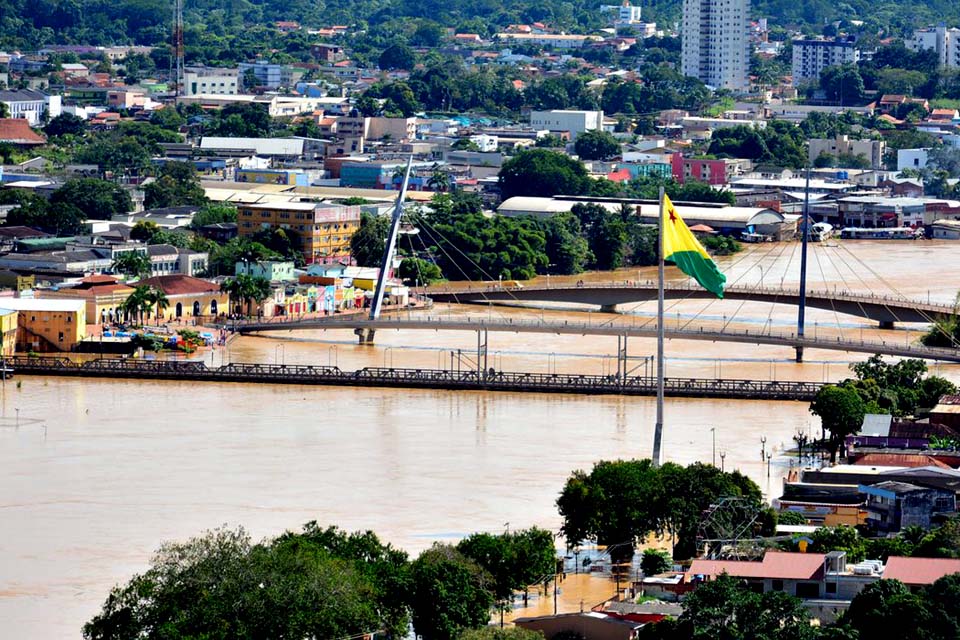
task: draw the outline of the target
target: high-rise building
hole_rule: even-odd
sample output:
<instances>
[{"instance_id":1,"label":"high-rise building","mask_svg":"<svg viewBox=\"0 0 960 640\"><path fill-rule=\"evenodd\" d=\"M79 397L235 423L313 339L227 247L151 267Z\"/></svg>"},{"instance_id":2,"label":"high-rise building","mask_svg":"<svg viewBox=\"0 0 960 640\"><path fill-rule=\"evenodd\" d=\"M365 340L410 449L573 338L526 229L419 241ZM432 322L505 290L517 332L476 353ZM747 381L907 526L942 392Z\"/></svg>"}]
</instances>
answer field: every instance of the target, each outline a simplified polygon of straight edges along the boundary
<instances>
[{"instance_id":1,"label":"high-rise building","mask_svg":"<svg viewBox=\"0 0 960 640\"><path fill-rule=\"evenodd\" d=\"M943 23L935 27L929 27L915 31L913 38L906 41L906 47L914 51L929 50L936 50L939 66L954 67L960 67L960 29L954 28L946 28Z\"/></svg>"},{"instance_id":2,"label":"high-rise building","mask_svg":"<svg viewBox=\"0 0 960 640\"><path fill-rule=\"evenodd\" d=\"M824 69L829 67L856 63L859 59L859 51L854 48L854 42L852 38L824 39L794 39L792 45L792 74L794 86L799 86L808 82L817 82Z\"/></svg>"},{"instance_id":3,"label":"high-rise building","mask_svg":"<svg viewBox=\"0 0 960 640\"><path fill-rule=\"evenodd\" d=\"M749 50L748 37L749 15L749 0L683 0L682 56L682 70L685 75L696 77L711 87L743 92L748 89Z\"/></svg>"}]
</instances>

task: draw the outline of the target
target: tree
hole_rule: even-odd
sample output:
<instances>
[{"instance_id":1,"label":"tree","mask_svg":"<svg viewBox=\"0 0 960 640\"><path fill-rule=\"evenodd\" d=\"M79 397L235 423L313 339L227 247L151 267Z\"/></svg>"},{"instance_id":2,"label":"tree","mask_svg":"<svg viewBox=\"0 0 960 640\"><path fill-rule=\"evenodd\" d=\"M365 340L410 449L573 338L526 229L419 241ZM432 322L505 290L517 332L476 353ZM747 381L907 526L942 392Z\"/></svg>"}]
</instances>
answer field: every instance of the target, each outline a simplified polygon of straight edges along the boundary
<instances>
[{"instance_id":1,"label":"tree","mask_svg":"<svg viewBox=\"0 0 960 640\"><path fill-rule=\"evenodd\" d=\"M50 120L44 128L44 131L49 138L69 135L76 136L80 136L84 134L87 128L85 120L72 114L64 113Z\"/></svg>"},{"instance_id":2,"label":"tree","mask_svg":"<svg viewBox=\"0 0 960 640\"><path fill-rule=\"evenodd\" d=\"M427 187L434 191L445 192L450 189L451 181L450 174L442 170L438 169L433 171L427 182Z\"/></svg>"},{"instance_id":3,"label":"tree","mask_svg":"<svg viewBox=\"0 0 960 640\"><path fill-rule=\"evenodd\" d=\"M210 130L210 135L215 135L231 137L265 137L270 135L272 120L266 107L259 104L242 103L227 105L218 112L216 120Z\"/></svg>"},{"instance_id":4,"label":"tree","mask_svg":"<svg viewBox=\"0 0 960 640\"><path fill-rule=\"evenodd\" d=\"M485 533L476 533L462 540L457 546L457 550L465 556L473 560L493 578L492 590L497 600L505 600L516 590L520 590L553 576L556 571L556 554L553 535L548 531L534 527L530 529L496 535Z\"/></svg>"},{"instance_id":5,"label":"tree","mask_svg":"<svg viewBox=\"0 0 960 640\"><path fill-rule=\"evenodd\" d=\"M410 604L415 632L426 640L454 640L465 629L482 627L487 623L493 601L491 578L473 561L467 558L453 547L438 543L422 553L413 563L411 568L412 584Z\"/></svg>"},{"instance_id":6,"label":"tree","mask_svg":"<svg viewBox=\"0 0 960 640\"><path fill-rule=\"evenodd\" d=\"M459 635L458 640L544 640L544 634L541 632L514 626L502 628L488 626L482 628L465 630ZM553 637L558 639L558 634Z\"/></svg>"},{"instance_id":7,"label":"tree","mask_svg":"<svg viewBox=\"0 0 960 640\"><path fill-rule=\"evenodd\" d=\"M138 285L134 289L128 296L121 305L121 309L125 317L128 321L137 320L142 324L144 315L149 312L152 307L150 301L152 297L151 288L149 285Z\"/></svg>"},{"instance_id":8,"label":"tree","mask_svg":"<svg viewBox=\"0 0 960 640\"><path fill-rule=\"evenodd\" d=\"M207 204L200 209L194 216L190 224L191 229L197 230L209 224L226 223L236 223L237 219L237 209L233 205L227 204Z\"/></svg>"},{"instance_id":9,"label":"tree","mask_svg":"<svg viewBox=\"0 0 960 640\"><path fill-rule=\"evenodd\" d=\"M351 256L359 266L370 267L380 267L386 248L386 241L392 220L388 217L369 213L364 211L361 215L360 227L350 238Z\"/></svg>"},{"instance_id":10,"label":"tree","mask_svg":"<svg viewBox=\"0 0 960 640\"><path fill-rule=\"evenodd\" d=\"M864 85L863 78L854 64L829 67L822 72L820 78L820 86L830 100L838 102L842 105L856 105L863 101L864 93Z\"/></svg>"},{"instance_id":11,"label":"tree","mask_svg":"<svg viewBox=\"0 0 960 640\"><path fill-rule=\"evenodd\" d=\"M202 205L207 203L205 192L191 162L166 162L161 169L159 175L156 180L146 185L144 189L145 196L144 207L149 209L188 205Z\"/></svg>"},{"instance_id":12,"label":"tree","mask_svg":"<svg viewBox=\"0 0 960 640\"><path fill-rule=\"evenodd\" d=\"M443 276L439 267L432 262L414 257L407 257L402 260L398 269L398 274L402 281L407 284L413 286L420 286L429 285L442 280Z\"/></svg>"},{"instance_id":13,"label":"tree","mask_svg":"<svg viewBox=\"0 0 960 640\"><path fill-rule=\"evenodd\" d=\"M117 254L113 260L111 266L112 271L116 273L122 273L134 279L141 279L148 276L151 271L151 264L148 254L133 250Z\"/></svg>"},{"instance_id":14,"label":"tree","mask_svg":"<svg viewBox=\"0 0 960 640\"><path fill-rule=\"evenodd\" d=\"M670 556L667 552L656 549L646 549L643 553L640 566L642 571L645 576L653 576L667 571L671 567Z\"/></svg>"},{"instance_id":15,"label":"tree","mask_svg":"<svg viewBox=\"0 0 960 640\"><path fill-rule=\"evenodd\" d=\"M778 590L759 594L744 588L736 578L723 574L712 581L704 583L688 595L684 601L684 610L679 618L646 625L638 634L638 640L812 640L816 633L810 623L809 614L801 600Z\"/></svg>"},{"instance_id":16,"label":"tree","mask_svg":"<svg viewBox=\"0 0 960 640\"><path fill-rule=\"evenodd\" d=\"M152 311L158 320L163 316L164 311L169 307L169 301L165 293L161 290L155 287L151 287L146 297L146 301Z\"/></svg>"},{"instance_id":17,"label":"tree","mask_svg":"<svg viewBox=\"0 0 960 640\"><path fill-rule=\"evenodd\" d=\"M42 197L35 194L12 190L0 192L0 201L4 204L14 204L19 205L9 212L4 222L5 226L25 226L37 229L58 236L73 236L83 232L85 228L85 216L78 208L71 203L67 203L52 207L49 202Z\"/></svg>"},{"instance_id":18,"label":"tree","mask_svg":"<svg viewBox=\"0 0 960 640\"><path fill-rule=\"evenodd\" d=\"M820 417L824 432L830 432L827 441L831 462L835 461L837 453L846 436L857 433L861 428L865 411L865 405L862 399L854 390L847 387L832 385L824 385L817 393L810 406L811 413Z\"/></svg>"},{"instance_id":19,"label":"tree","mask_svg":"<svg viewBox=\"0 0 960 640\"><path fill-rule=\"evenodd\" d=\"M579 274L593 259L587 240L583 237L580 221L575 215L564 213L541 220L546 241L545 249L548 261L548 272L565 275Z\"/></svg>"},{"instance_id":20,"label":"tree","mask_svg":"<svg viewBox=\"0 0 960 640\"><path fill-rule=\"evenodd\" d=\"M76 207L89 219L109 220L113 215L125 213L133 209L133 202L128 191L113 182L92 178L77 178L69 180L51 195L49 203L53 206L72 205Z\"/></svg>"},{"instance_id":21,"label":"tree","mask_svg":"<svg viewBox=\"0 0 960 640\"><path fill-rule=\"evenodd\" d=\"M228 295L235 304L240 303L247 316L252 315L252 305L261 303L271 295L272 290L269 280L261 277L257 277L246 274L240 274L234 277L226 279L221 285L220 290Z\"/></svg>"},{"instance_id":22,"label":"tree","mask_svg":"<svg viewBox=\"0 0 960 640\"><path fill-rule=\"evenodd\" d=\"M567 195L580 195L589 191L591 184L584 165L563 153L545 149L530 149L522 151L504 163L499 174L499 180L501 195L504 200L514 196L537 196L548 197L560 194Z\"/></svg>"},{"instance_id":23,"label":"tree","mask_svg":"<svg viewBox=\"0 0 960 640\"><path fill-rule=\"evenodd\" d=\"M690 557L695 553L697 530L704 510L722 496L742 497L751 505L759 507L761 495L758 486L738 472L726 473L709 465L695 464L683 467L669 462L656 469L646 460L598 462L589 474L578 470L571 475L556 502L563 521L561 531L570 545L589 539L610 547L611 557L618 560L631 558L636 541L652 533L669 533L678 537L673 557Z\"/></svg>"},{"instance_id":24,"label":"tree","mask_svg":"<svg viewBox=\"0 0 960 640\"><path fill-rule=\"evenodd\" d=\"M855 563L862 561L866 556L866 546L864 540L855 528L843 525L831 527L822 527L816 530L812 536L813 542L812 546L815 551L821 553L827 553L831 551L843 551L847 553L848 562Z\"/></svg>"},{"instance_id":25,"label":"tree","mask_svg":"<svg viewBox=\"0 0 960 640\"><path fill-rule=\"evenodd\" d=\"M582 159L589 160L605 160L616 157L621 154L620 143L613 135L605 131L592 130L584 132L578 135L574 145L575 151Z\"/></svg>"},{"instance_id":26,"label":"tree","mask_svg":"<svg viewBox=\"0 0 960 640\"><path fill-rule=\"evenodd\" d=\"M855 596L842 620L843 625L851 628L858 633L860 638L897 637L916 637L918 630L928 628L931 621L930 614L921 598L917 594L912 594L904 584L896 580L879 580L867 586Z\"/></svg>"},{"instance_id":27,"label":"tree","mask_svg":"<svg viewBox=\"0 0 960 640\"><path fill-rule=\"evenodd\" d=\"M960 518L955 517L950 519L923 537L914 549L913 555L919 557L960 558Z\"/></svg>"},{"instance_id":28,"label":"tree","mask_svg":"<svg viewBox=\"0 0 960 640\"><path fill-rule=\"evenodd\" d=\"M152 637L159 633L164 637L225 638L340 638L364 634L381 628L385 622L376 608L371 581L353 566L303 536L288 536L254 545L244 530L219 529L184 543L166 544L158 551L149 570L112 591L101 612L83 627L87 640L123 640L136 637Z\"/></svg>"},{"instance_id":29,"label":"tree","mask_svg":"<svg viewBox=\"0 0 960 640\"><path fill-rule=\"evenodd\" d=\"M378 60L378 66L384 70L393 70L397 69L408 70L412 70L416 61L416 57L412 48L405 44L399 43L387 47L380 56Z\"/></svg>"},{"instance_id":30,"label":"tree","mask_svg":"<svg viewBox=\"0 0 960 640\"><path fill-rule=\"evenodd\" d=\"M136 223L131 230L130 235L131 239L150 244L155 244L154 240L162 231L160 227L154 222L147 220L141 220Z\"/></svg>"}]
</instances>

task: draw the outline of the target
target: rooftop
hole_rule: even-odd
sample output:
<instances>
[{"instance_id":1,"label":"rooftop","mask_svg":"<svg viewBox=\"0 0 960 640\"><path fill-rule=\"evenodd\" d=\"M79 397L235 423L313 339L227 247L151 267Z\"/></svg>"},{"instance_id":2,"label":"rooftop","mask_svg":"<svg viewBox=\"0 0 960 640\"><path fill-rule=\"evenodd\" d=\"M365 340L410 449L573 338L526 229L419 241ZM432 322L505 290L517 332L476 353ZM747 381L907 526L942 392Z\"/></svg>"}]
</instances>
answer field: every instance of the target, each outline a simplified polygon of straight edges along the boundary
<instances>
[{"instance_id":1,"label":"rooftop","mask_svg":"<svg viewBox=\"0 0 960 640\"><path fill-rule=\"evenodd\" d=\"M169 296L176 295L182 295L201 294L220 291L220 287L215 283L185 275L166 275L164 276L157 276L138 281L135 285L146 285L155 287L159 289Z\"/></svg>"},{"instance_id":2,"label":"rooftop","mask_svg":"<svg viewBox=\"0 0 960 640\"><path fill-rule=\"evenodd\" d=\"M85 303L83 300L40 298L11 298L0 298L0 308L22 311L73 312L79 312L85 310Z\"/></svg>"},{"instance_id":3,"label":"rooftop","mask_svg":"<svg viewBox=\"0 0 960 640\"><path fill-rule=\"evenodd\" d=\"M794 553L767 551L761 562L747 561L694 560L687 573L693 575L717 576L723 573L742 578L763 578L804 580L813 579L815 575L823 570L824 562L824 554Z\"/></svg>"},{"instance_id":4,"label":"rooftop","mask_svg":"<svg viewBox=\"0 0 960 640\"><path fill-rule=\"evenodd\" d=\"M891 556L888 560L882 577L887 580L896 579L908 585L928 585L933 583L941 577L954 573L960 572L960 559L949 559Z\"/></svg>"}]
</instances>

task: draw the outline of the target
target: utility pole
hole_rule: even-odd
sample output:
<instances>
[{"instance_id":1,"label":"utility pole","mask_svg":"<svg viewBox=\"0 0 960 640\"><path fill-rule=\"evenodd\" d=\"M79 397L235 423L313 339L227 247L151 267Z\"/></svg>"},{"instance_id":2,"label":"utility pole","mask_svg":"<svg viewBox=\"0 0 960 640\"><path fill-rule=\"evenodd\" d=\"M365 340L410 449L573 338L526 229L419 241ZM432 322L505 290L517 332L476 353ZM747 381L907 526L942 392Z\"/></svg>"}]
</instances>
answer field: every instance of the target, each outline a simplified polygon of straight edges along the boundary
<instances>
[{"instance_id":1,"label":"utility pole","mask_svg":"<svg viewBox=\"0 0 960 640\"><path fill-rule=\"evenodd\" d=\"M806 287L807 253L810 221L809 214L810 167L808 165L806 169L806 182L803 215L801 219L802 235L801 266L797 333L798 339L802 341L804 337L804 333L806 298ZM796 362L801 363L803 360L803 346L799 344L796 348Z\"/></svg>"},{"instance_id":2,"label":"utility pole","mask_svg":"<svg viewBox=\"0 0 960 640\"><path fill-rule=\"evenodd\" d=\"M174 83L174 96L179 97L182 93L184 89L184 46L183 23L183 0L174 0L173 14L172 45L173 52L172 61L174 67L171 80L172 79Z\"/></svg>"}]
</instances>

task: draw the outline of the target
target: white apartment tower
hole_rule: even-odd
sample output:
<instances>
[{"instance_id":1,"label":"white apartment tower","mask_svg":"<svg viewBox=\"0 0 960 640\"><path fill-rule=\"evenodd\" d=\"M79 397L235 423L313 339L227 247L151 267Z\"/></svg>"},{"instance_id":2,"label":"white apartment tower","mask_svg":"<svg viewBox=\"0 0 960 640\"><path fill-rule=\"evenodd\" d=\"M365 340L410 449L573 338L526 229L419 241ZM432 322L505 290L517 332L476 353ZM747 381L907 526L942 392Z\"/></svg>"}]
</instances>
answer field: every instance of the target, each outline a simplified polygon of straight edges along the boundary
<instances>
[{"instance_id":1,"label":"white apartment tower","mask_svg":"<svg viewBox=\"0 0 960 640\"><path fill-rule=\"evenodd\" d=\"M940 66L953 67L960 67L960 29L954 28L946 28L944 24L915 31L913 38L905 42L906 46L913 51L930 50L936 51Z\"/></svg>"},{"instance_id":2,"label":"white apartment tower","mask_svg":"<svg viewBox=\"0 0 960 640\"><path fill-rule=\"evenodd\" d=\"M723 88L738 92L748 91L749 48L748 37L749 15L749 0L683 0L682 59L682 71L684 75L696 77L713 88Z\"/></svg>"},{"instance_id":3,"label":"white apartment tower","mask_svg":"<svg viewBox=\"0 0 960 640\"><path fill-rule=\"evenodd\" d=\"M818 81L823 71L828 67L849 64L855 64L859 59L859 51L855 48L853 40L845 38L829 39L795 39L792 43L792 74L794 87L805 83Z\"/></svg>"}]
</instances>

